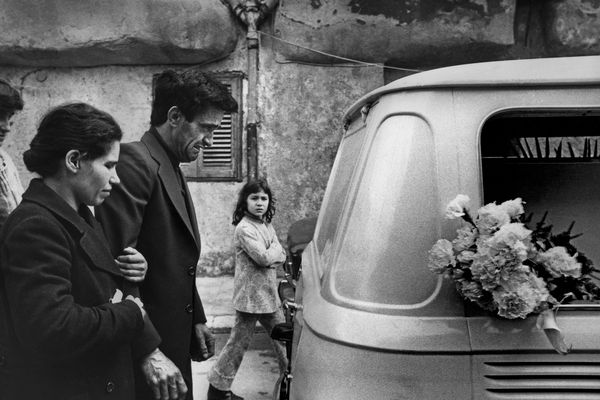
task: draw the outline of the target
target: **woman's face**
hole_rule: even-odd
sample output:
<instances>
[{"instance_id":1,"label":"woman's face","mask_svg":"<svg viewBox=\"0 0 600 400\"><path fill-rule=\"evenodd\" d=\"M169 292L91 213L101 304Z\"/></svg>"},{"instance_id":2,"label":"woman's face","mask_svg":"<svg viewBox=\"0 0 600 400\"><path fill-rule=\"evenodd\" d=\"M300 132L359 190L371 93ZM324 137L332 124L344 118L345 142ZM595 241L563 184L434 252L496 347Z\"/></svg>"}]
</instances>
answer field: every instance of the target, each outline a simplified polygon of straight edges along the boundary
<instances>
[{"instance_id":1,"label":"woman's face","mask_svg":"<svg viewBox=\"0 0 600 400\"><path fill-rule=\"evenodd\" d=\"M264 191L260 190L259 192L253 193L248 196L246 201L247 203L247 208L248 212L255 216L259 218L263 217L267 210L269 205L269 197Z\"/></svg>"},{"instance_id":2,"label":"woman's face","mask_svg":"<svg viewBox=\"0 0 600 400\"><path fill-rule=\"evenodd\" d=\"M1 147L3 143L10 130L11 124L12 126L11 120L13 113L14 112L0 111L0 145Z\"/></svg>"},{"instance_id":3,"label":"woman's face","mask_svg":"<svg viewBox=\"0 0 600 400\"><path fill-rule=\"evenodd\" d=\"M94 159L90 159L84 158L80 160L80 171L77 175L77 182L75 194L77 204L84 204L90 206L98 206L109 196L113 186L120 182L116 172L116 167L119 155L120 147L119 141L114 141L110 146L106 154Z\"/></svg>"}]
</instances>

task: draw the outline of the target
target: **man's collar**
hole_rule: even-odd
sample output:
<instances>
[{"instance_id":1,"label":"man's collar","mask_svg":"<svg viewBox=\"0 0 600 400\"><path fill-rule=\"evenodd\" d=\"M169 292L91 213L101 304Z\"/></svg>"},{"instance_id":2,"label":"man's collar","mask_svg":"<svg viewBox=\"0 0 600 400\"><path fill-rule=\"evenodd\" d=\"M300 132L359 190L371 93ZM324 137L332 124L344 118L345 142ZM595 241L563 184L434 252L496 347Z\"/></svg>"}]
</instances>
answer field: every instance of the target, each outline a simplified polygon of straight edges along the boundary
<instances>
[{"instance_id":1,"label":"man's collar","mask_svg":"<svg viewBox=\"0 0 600 400\"><path fill-rule=\"evenodd\" d=\"M161 146L165 151L169 159L174 166L179 166L180 162L177 158L173 152L169 147L163 137L159 134L158 130L154 127L151 127L149 132L153 135Z\"/></svg>"}]
</instances>

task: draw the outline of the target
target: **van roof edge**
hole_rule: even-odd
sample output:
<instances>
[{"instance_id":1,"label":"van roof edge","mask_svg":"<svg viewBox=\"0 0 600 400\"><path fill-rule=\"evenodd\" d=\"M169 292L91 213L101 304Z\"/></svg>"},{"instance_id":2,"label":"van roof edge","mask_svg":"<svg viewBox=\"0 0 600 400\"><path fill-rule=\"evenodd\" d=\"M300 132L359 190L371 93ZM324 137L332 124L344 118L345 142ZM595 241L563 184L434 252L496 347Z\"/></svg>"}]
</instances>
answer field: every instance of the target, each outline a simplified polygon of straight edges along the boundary
<instances>
[{"instance_id":1,"label":"van roof edge","mask_svg":"<svg viewBox=\"0 0 600 400\"><path fill-rule=\"evenodd\" d=\"M364 104L372 102L386 94L396 92L432 89L494 87L571 86L600 84L600 56L579 56L573 57L542 58L495 61L458 65L434 69L418 73L399 79L372 91L362 97L351 106L344 114L344 121L350 121Z\"/></svg>"}]
</instances>

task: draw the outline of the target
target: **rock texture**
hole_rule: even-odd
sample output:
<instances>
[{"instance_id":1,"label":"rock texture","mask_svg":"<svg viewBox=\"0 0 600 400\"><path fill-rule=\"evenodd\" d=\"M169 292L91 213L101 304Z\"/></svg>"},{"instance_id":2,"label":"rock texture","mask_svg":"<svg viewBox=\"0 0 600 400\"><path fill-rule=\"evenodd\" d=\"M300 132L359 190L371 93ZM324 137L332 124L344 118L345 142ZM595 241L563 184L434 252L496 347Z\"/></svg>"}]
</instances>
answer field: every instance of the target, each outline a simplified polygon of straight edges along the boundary
<instances>
[{"instance_id":1,"label":"rock texture","mask_svg":"<svg viewBox=\"0 0 600 400\"><path fill-rule=\"evenodd\" d=\"M138 65L155 64L205 63L228 56L235 49L239 36L239 26L227 7L218 0L108 0L104 1L88 0L0 0L0 23L3 33L0 39L0 64L30 66L89 66L119 64L134 64Z\"/></svg>"},{"instance_id":2,"label":"rock texture","mask_svg":"<svg viewBox=\"0 0 600 400\"><path fill-rule=\"evenodd\" d=\"M514 43L513 25L516 0L462 0L458 1L412 0L399 1L383 0L297 0L283 2L278 9L274 25L274 34L282 40L273 40L276 51L289 60L325 63L341 63L344 59L336 59L305 49L309 48L340 56L369 62L407 64L420 67L496 58Z\"/></svg>"}]
</instances>

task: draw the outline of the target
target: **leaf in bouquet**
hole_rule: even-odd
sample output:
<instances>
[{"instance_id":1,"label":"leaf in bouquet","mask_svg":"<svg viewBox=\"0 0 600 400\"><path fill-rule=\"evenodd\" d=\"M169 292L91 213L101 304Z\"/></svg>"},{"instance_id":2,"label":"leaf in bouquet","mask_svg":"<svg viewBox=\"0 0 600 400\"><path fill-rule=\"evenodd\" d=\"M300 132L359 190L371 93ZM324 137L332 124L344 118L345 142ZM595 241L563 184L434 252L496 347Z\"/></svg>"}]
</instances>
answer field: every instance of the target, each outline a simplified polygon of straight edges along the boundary
<instances>
[{"instance_id":1,"label":"leaf in bouquet","mask_svg":"<svg viewBox=\"0 0 600 400\"><path fill-rule=\"evenodd\" d=\"M577 252L576 261L579 262L582 266L582 267L581 271L583 275L588 275L594 271L598 271L594 266L592 260L588 258L585 254L579 251Z\"/></svg>"},{"instance_id":2,"label":"leaf in bouquet","mask_svg":"<svg viewBox=\"0 0 600 400\"><path fill-rule=\"evenodd\" d=\"M555 287L549 292L554 298L559 299L561 303L572 300L577 299L581 299L581 293L578 288L579 284L579 279L568 276L564 276L562 277L553 279L551 282Z\"/></svg>"},{"instance_id":3,"label":"leaf in bouquet","mask_svg":"<svg viewBox=\"0 0 600 400\"><path fill-rule=\"evenodd\" d=\"M536 223L536 227L535 230L541 230L545 225L545 221L547 217L548 211L545 211L540 221Z\"/></svg>"},{"instance_id":4,"label":"leaf in bouquet","mask_svg":"<svg viewBox=\"0 0 600 400\"><path fill-rule=\"evenodd\" d=\"M524 214L521 218L521 223L522 221L525 225L526 224L530 223L533 217L534 213L532 212Z\"/></svg>"},{"instance_id":5,"label":"leaf in bouquet","mask_svg":"<svg viewBox=\"0 0 600 400\"><path fill-rule=\"evenodd\" d=\"M567 248L569 254L573 255L577 253L577 249L571 244L571 240L581 236L582 233L575 234L571 234L572 229L576 221L572 221L567 230L564 231L556 235L552 235L550 239L552 243L556 246L562 246Z\"/></svg>"}]
</instances>

